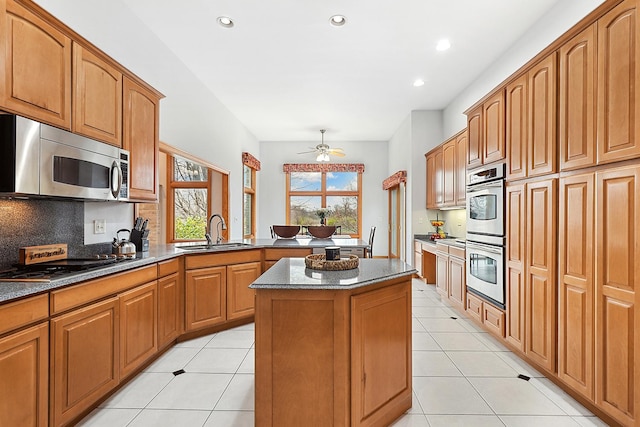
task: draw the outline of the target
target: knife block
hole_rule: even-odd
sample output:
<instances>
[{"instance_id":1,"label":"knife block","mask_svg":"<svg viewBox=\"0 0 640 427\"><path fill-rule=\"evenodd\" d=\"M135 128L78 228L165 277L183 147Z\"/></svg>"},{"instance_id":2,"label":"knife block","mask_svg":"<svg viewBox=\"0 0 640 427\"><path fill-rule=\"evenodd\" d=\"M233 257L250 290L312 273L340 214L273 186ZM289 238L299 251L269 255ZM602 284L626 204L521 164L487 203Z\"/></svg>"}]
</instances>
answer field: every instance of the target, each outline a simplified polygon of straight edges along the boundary
<instances>
[{"instance_id":1,"label":"knife block","mask_svg":"<svg viewBox=\"0 0 640 427\"><path fill-rule=\"evenodd\" d=\"M130 240L136 247L137 252L149 252L149 241L146 237L148 236L148 231L146 230L143 232L132 228L130 236Z\"/></svg>"}]
</instances>

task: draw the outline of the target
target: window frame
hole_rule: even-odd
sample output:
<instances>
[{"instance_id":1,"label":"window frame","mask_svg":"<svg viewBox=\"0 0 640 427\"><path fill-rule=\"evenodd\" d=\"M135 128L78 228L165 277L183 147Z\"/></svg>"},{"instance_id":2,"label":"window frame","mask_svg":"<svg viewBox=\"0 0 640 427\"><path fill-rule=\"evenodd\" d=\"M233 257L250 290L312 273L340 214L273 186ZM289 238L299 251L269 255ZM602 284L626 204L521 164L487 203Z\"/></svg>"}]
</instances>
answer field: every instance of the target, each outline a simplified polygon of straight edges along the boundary
<instances>
[{"instance_id":1,"label":"window frame","mask_svg":"<svg viewBox=\"0 0 640 427\"><path fill-rule=\"evenodd\" d=\"M199 162L183 156L179 154L167 153L167 166L166 164L167 175L167 243L175 243L199 241L203 241L205 239L176 239L175 234L175 198L174 194L176 189L207 189L207 207L206 220L212 215L212 176L213 170L205 164ZM174 158L180 157L190 162L199 164L207 169L207 181L175 181L175 163Z\"/></svg>"},{"instance_id":2,"label":"window frame","mask_svg":"<svg viewBox=\"0 0 640 427\"><path fill-rule=\"evenodd\" d=\"M291 215L291 196L319 196L321 199L321 208L326 208L326 201L327 197L353 196L357 197L357 222L358 226L357 233L348 233L353 238L360 238L362 234L362 175L364 172L364 168L356 168L353 170L340 170L337 168L317 167L312 170L304 170L310 168L304 164L296 164L292 165L285 165L284 171L286 176L285 182L286 188L286 223L290 225ZM340 173L342 172L353 172L357 173L357 179L358 191L327 191L326 187L327 173ZM320 191L291 191L291 172L306 172L321 173L321 187ZM291 168L296 169L300 170L290 170ZM315 164L310 165L315 166Z\"/></svg>"},{"instance_id":3,"label":"window frame","mask_svg":"<svg viewBox=\"0 0 640 427\"><path fill-rule=\"evenodd\" d=\"M242 209L243 215L242 221L243 237L245 239L250 239L255 238L256 234L256 194L257 196L256 186L257 170L253 167L247 163L243 163L243 210ZM251 213L251 230L250 234L245 234L245 214L246 210L245 201L245 195L249 194L252 196ZM251 187L245 187L245 172L248 168L251 172Z\"/></svg>"}]
</instances>

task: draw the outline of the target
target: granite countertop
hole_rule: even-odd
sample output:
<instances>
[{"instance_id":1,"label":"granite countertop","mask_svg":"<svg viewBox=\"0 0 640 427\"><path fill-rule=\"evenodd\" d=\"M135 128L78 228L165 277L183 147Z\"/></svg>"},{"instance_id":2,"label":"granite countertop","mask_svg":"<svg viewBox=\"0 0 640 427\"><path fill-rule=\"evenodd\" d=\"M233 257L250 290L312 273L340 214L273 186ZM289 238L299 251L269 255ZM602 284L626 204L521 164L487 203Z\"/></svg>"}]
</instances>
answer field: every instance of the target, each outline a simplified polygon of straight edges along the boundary
<instances>
[{"instance_id":1,"label":"granite countertop","mask_svg":"<svg viewBox=\"0 0 640 427\"><path fill-rule=\"evenodd\" d=\"M187 250L179 248L182 244L153 245L149 251L144 253L138 252L135 259L119 262L106 266L85 271L77 272L45 282L18 282L0 281L0 303L53 290L74 284L133 269L185 255L193 255L207 253L214 253L270 247L279 248L336 246L358 248L368 247L368 243L358 239L347 238L323 239L301 238L297 239L263 239L235 240L227 243L243 243L239 246L214 248L209 250ZM202 242L196 242L193 244L202 244Z\"/></svg>"},{"instance_id":2,"label":"granite countertop","mask_svg":"<svg viewBox=\"0 0 640 427\"><path fill-rule=\"evenodd\" d=\"M465 239L453 237L449 237L441 239L431 240L428 235L414 235L414 239L423 243L429 244L435 246L436 242L443 244L464 248L466 247Z\"/></svg>"},{"instance_id":3,"label":"granite countertop","mask_svg":"<svg viewBox=\"0 0 640 427\"><path fill-rule=\"evenodd\" d=\"M326 290L345 290L357 288L404 276L411 275L418 271L399 259L360 259L358 268L344 271L333 271L315 270L306 268L304 258L283 258L254 281L249 287L256 289L287 289L294 290L299 289Z\"/></svg>"}]
</instances>

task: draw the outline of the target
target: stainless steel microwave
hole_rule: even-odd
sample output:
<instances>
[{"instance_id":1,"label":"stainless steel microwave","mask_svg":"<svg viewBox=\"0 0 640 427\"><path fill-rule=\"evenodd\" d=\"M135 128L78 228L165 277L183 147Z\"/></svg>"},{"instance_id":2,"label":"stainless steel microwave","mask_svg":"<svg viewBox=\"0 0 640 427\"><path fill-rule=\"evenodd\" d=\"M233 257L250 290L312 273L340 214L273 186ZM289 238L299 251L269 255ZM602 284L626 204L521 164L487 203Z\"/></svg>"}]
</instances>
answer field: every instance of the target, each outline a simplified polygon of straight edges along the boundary
<instances>
[{"instance_id":1,"label":"stainless steel microwave","mask_svg":"<svg viewBox=\"0 0 640 427\"><path fill-rule=\"evenodd\" d=\"M7 195L51 197L59 197L83 200L127 201L129 196L129 151L110 145L16 115L0 115L0 193Z\"/></svg>"}]
</instances>

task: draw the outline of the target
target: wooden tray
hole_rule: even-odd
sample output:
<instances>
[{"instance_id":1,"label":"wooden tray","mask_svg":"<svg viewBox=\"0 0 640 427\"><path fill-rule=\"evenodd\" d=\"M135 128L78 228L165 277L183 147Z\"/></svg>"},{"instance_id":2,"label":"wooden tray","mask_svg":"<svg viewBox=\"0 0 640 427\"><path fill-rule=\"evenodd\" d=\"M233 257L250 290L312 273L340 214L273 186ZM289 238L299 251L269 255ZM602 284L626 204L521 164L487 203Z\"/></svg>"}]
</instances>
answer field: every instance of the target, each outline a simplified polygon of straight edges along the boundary
<instances>
[{"instance_id":1,"label":"wooden tray","mask_svg":"<svg viewBox=\"0 0 640 427\"><path fill-rule=\"evenodd\" d=\"M307 268L318 270L335 271L355 269L359 264L359 257L355 255L349 255L349 258L345 258L338 260L326 260L325 254L313 254L305 256L305 264Z\"/></svg>"}]
</instances>

